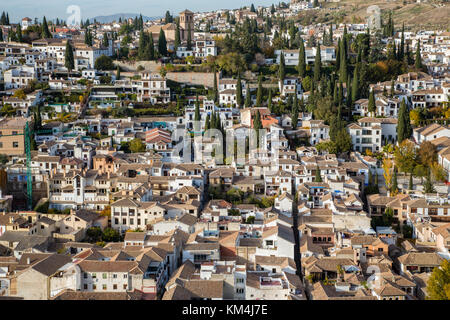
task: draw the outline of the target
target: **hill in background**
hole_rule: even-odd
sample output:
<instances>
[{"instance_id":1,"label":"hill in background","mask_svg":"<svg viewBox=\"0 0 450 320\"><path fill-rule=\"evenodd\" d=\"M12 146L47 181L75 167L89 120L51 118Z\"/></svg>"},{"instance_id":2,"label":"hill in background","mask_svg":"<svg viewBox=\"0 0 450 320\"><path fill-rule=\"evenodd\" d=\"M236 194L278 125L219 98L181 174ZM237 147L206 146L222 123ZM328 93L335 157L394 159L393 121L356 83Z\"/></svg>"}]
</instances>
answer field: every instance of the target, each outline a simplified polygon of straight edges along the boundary
<instances>
[{"instance_id":1,"label":"hill in background","mask_svg":"<svg viewBox=\"0 0 450 320\"><path fill-rule=\"evenodd\" d=\"M120 17L123 21L124 19L135 18L137 15L139 18L140 13L117 13L119 14L115 14L106 16L97 16L90 19L92 22L95 18L95 20L100 23L110 23L114 21L118 22ZM146 21L153 20L157 20L161 18L162 17L156 16L158 17L153 17L143 16L144 23Z\"/></svg>"}]
</instances>

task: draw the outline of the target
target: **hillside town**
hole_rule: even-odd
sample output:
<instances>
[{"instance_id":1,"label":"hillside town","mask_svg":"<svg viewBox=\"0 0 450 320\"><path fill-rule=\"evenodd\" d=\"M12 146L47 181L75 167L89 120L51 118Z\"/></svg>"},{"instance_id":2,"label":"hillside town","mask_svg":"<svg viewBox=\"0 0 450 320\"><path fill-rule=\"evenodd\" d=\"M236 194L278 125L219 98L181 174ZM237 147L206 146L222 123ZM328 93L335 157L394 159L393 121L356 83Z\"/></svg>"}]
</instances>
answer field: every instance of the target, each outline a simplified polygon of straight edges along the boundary
<instances>
[{"instance_id":1,"label":"hillside town","mask_svg":"<svg viewBox=\"0 0 450 320\"><path fill-rule=\"evenodd\" d=\"M0 15L0 298L33 300L450 300L441 283L450 280L450 31L398 23L392 11L382 10L380 27L373 27L369 16L354 23L303 20L301 13L326 10L324 1L293 1L264 7L254 5L232 10L167 12L164 18L146 21L142 15L103 23L89 18L74 26L60 19L26 17L14 22L6 11Z\"/></svg>"}]
</instances>

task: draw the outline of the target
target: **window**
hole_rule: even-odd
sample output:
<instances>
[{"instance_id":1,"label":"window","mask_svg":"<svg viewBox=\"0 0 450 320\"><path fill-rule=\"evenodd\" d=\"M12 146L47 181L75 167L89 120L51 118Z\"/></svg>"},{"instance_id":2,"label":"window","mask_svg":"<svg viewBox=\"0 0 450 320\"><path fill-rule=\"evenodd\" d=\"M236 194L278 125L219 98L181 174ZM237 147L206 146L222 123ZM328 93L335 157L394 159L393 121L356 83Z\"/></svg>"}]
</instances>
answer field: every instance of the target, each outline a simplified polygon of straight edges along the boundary
<instances>
[{"instance_id":1,"label":"window","mask_svg":"<svg viewBox=\"0 0 450 320\"><path fill-rule=\"evenodd\" d=\"M107 285L105 284L103 284L102 287L103 290L107 290Z\"/></svg>"},{"instance_id":2,"label":"window","mask_svg":"<svg viewBox=\"0 0 450 320\"><path fill-rule=\"evenodd\" d=\"M107 274L105 273L103 273L102 276L103 279L107 279Z\"/></svg>"},{"instance_id":3,"label":"window","mask_svg":"<svg viewBox=\"0 0 450 320\"><path fill-rule=\"evenodd\" d=\"M127 278L127 274L124 274L123 277L125 280Z\"/></svg>"},{"instance_id":4,"label":"window","mask_svg":"<svg viewBox=\"0 0 450 320\"><path fill-rule=\"evenodd\" d=\"M117 284L114 284L113 286L113 290L117 290Z\"/></svg>"},{"instance_id":5,"label":"window","mask_svg":"<svg viewBox=\"0 0 450 320\"><path fill-rule=\"evenodd\" d=\"M96 273L93 273L92 276L93 279L97 278L96 277Z\"/></svg>"},{"instance_id":6,"label":"window","mask_svg":"<svg viewBox=\"0 0 450 320\"><path fill-rule=\"evenodd\" d=\"M88 285L86 284L84 284L84 290L87 290L88 289Z\"/></svg>"},{"instance_id":7,"label":"window","mask_svg":"<svg viewBox=\"0 0 450 320\"><path fill-rule=\"evenodd\" d=\"M127 288L127 284L124 284L123 287L124 290L128 289Z\"/></svg>"},{"instance_id":8,"label":"window","mask_svg":"<svg viewBox=\"0 0 450 320\"><path fill-rule=\"evenodd\" d=\"M96 290L96 285L94 283L92 288L94 289L92 290Z\"/></svg>"},{"instance_id":9,"label":"window","mask_svg":"<svg viewBox=\"0 0 450 320\"><path fill-rule=\"evenodd\" d=\"M12 146L14 147L12 148L18 148L19 145L18 142L13 142Z\"/></svg>"},{"instance_id":10,"label":"window","mask_svg":"<svg viewBox=\"0 0 450 320\"><path fill-rule=\"evenodd\" d=\"M86 273L84 273L84 279L87 279L88 274Z\"/></svg>"},{"instance_id":11,"label":"window","mask_svg":"<svg viewBox=\"0 0 450 320\"><path fill-rule=\"evenodd\" d=\"M112 276L115 280L117 278L117 274L113 274Z\"/></svg>"}]
</instances>

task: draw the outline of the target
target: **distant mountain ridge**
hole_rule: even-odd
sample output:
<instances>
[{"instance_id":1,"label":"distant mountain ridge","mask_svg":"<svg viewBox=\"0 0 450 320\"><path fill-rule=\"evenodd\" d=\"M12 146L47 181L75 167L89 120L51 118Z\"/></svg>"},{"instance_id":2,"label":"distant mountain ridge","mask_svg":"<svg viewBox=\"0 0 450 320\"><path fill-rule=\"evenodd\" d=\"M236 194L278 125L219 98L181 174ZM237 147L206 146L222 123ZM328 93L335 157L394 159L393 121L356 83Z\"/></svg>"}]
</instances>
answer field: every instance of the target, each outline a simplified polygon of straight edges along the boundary
<instances>
[{"instance_id":1,"label":"distant mountain ridge","mask_svg":"<svg viewBox=\"0 0 450 320\"><path fill-rule=\"evenodd\" d=\"M137 15L139 18L140 14L138 13L117 13L119 14L115 14L106 16L97 16L89 19L90 21L94 21L94 18L97 22L102 23L110 23L114 21L118 22L120 17L123 21L124 19L135 18ZM144 16L143 14L143 19L144 21L151 20L157 20L163 18L159 16L152 17Z\"/></svg>"}]
</instances>

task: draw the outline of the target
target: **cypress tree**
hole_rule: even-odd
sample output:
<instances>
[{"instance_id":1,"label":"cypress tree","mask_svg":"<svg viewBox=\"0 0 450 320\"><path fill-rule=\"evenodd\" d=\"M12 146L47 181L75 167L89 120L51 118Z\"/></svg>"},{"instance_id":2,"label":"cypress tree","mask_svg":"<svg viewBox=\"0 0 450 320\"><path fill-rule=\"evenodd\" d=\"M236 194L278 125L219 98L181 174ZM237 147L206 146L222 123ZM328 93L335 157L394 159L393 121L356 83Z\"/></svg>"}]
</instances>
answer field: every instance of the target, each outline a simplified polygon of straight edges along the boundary
<instances>
[{"instance_id":1,"label":"cypress tree","mask_svg":"<svg viewBox=\"0 0 450 320\"><path fill-rule=\"evenodd\" d=\"M188 24L188 28L187 43L187 49L188 51L192 50L192 46L191 33L191 26L192 25Z\"/></svg>"},{"instance_id":2,"label":"cypress tree","mask_svg":"<svg viewBox=\"0 0 450 320\"><path fill-rule=\"evenodd\" d=\"M243 102L242 85L241 78L240 74L238 74L237 84L236 89L236 99L237 105L240 109L241 106L242 108Z\"/></svg>"},{"instance_id":3,"label":"cypress tree","mask_svg":"<svg viewBox=\"0 0 450 320\"><path fill-rule=\"evenodd\" d=\"M104 48L108 48L109 46L108 34L105 32L103 35L102 45Z\"/></svg>"},{"instance_id":4,"label":"cypress tree","mask_svg":"<svg viewBox=\"0 0 450 320\"><path fill-rule=\"evenodd\" d=\"M175 39L174 43L175 49L175 52L179 46L181 46L180 34L180 30L179 23L178 21L176 25Z\"/></svg>"},{"instance_id":5,"label":"cypress tree","mask_svg":"<svg viewBox=\"0 0 450 320\"><path fill-rule=\"evenodd\" d=\"M269 87L268 102L268 108L271 113L273 113L272 96L272 91Z\"/></svg>"},{"instance_id":6,"label":"cypress tree","mask_svg":"<svg viewBox=\"0 0 450 320\"><path fill-rule=\"evenodd\" d=\"M0 42L4 41L3 40L3 32L1 28L0 29Z\"/></svg>"},{"instance_id":7,"label":"cypress tree","mask_svg":"<svg viewBox=\"0 0 450 320\"><path fill-rule=\"evenodd\" d=\"M16 37L18 42L22 42L23 41L22 36L22 31L20 23L17 28L16 34L17 32L17 37Z\"/></svg>"},{"instance_id":8,"label":"cypress tree","mask_svg":"<svg viewBox=\"0 0 450 320\"><path fill-rule=\"evenodd\" d=\"M424 193L434 193L435 191L433 184L432 185L430 170L428 170L428 171L425 183L424 184Z\"/></svg>"},{"instance_id":9,"label":"cypress tree","mask_svg":"<svg viewBox=\"0 0 450 320\"><path fill-rule=\"evenodd\" d=\"M412 173L410 173L409 184L408 188L409 190L413 190L413 177Z\"/></svg>"},{"instance_id":10,"label":"cypress tree","mask_svg":"<svg viewBox=\"0 0 450 320\"><path fill-rule=\"evenodd\" d=\"M302 78L305 77L306 73L306 63L305 50L304 43L302 39L300 39L299 58L298 65L297 69L298 69L299 76Z\"/></svg>"},{"instance_id":11,"label":"cypress tree","mask_svg":"<svg viewBox=\"0 0 450 320\"><path fill-rule=\"evenodd\" d=\"M375 113L376 111L376 107L374 94L374 90L371 90L369 94L368 109L369 112L371 112Z\"/></svg>"},{"instance_id":12,"label":"cypress tree","mask_svg":"<svg viewBox=\"0 0 450 320\"><path fill-rule=\"evenodd\" d=\"M321 56L320 45L318 44L317 46L315 59L314 66L314 82L318 82L320 80L321 76Z\"/></svg>"},{"instance_id":13,"label":"cypress tree","mask_svg":"<svg viewBox=\"0 0 450 320\"><path fill-rule=\"evenodd\" d=\"M338 42L336 53L336 60L335 67L336 65L336 70L340 70L340 66L341 52L341 37L340 39L339 37Z\"/></svg>"},{"instance_id":14,"label":"cypress tree","mask_svg":"<svg viewBox=\"0 0 450 320\"><path fill-rule=\"evenodd\" d=\"M158 42L158 50L160 55L164 57L167 56L167 43L164 31L163 31L161 27Z\"/></svg>"},{"instance_id":15,"label":"cypress tree","mask_svg":"<svg viewBox=\"0 0 450 320\"><path fill-rule=\"evenodd\" d=\"M256 101L256 105L257 107L261 107L262 105L263 90L262 83L262 77L260 74L258 81L258 85Z\"/></svg>"},{"instance_id":16,"label":"cypress tree","mask_svg":"<svg viewBox=\"0 0 450 320\"><path fill-rule=\"evenodd\" d=\"M390 97L393 98L395 93L395 83L394 79L392 79L391 84L390 93Z\"/></svg>"},{"instance_id":17,"label":"cypress tree","mask_svg":"<svg viewBox=\"0 0 450 320\"><path fill-rule=\"evenodd\" d=\"M194 121L200 121L201 119L200 110L200 106L198 94L197 94L196 98L195 109L194 117Z\"/></svg>"},{"instance_id":18,"label":"cypress tree","mask_svg":"<svg viewBox=\"0 0 450 320\"><path fill-rule=\"evenodd\" d=\"M116 73L116 80L120 80L121 75L120 74L120 68L121 67L117 66Z\"/></svg>"},{"instance_id":19,"label":"cypress tree","mask_svg":"<svg viewBox=\"0 0 450 320\"><path fill-rule=\"evenodd\" d=\"M331 22L329 32L329 44L332 45L333 45L333 25Z\"/></svg>"},{"instance_id":20,"label":"cypress tree","mask_svg":"<svg viewBox=\"0 0 450 320\"><path fill-rule=\"evenodd\" d=\"M155 51L155 47L152 33L149 33L148 41L147 46L148 56L149 60L155 60L156 56Z\"/></svg>"},{"instance_id":21,"label":"cypress tree","mask_svg":"<svg viewBox=\"0 0 450 320\"><path fill-rule=\"evenodd\" d=\"M144 32L142 31L141 30L139 35L138 50L138 56L139 60L148 60L148 57L146 56L148 52L146 49L147 43L147 38Z\"/></svg>"},{"instance_id":22,"label":"cypress tree","mask_svg":"<svg viewBox=\"0 0 450 320\"><path fill-rule=\"evenodd\" d=\"M48 28L48 26L47 21L45 16L44 15L43 19L41 35L42 38L52 38L52 36Z\"/></svg>"},{"instance_id":23,"label":"cypress tree","mask_svg":"<svg viewBox=\"0 0 450 320\"><path fill-rule=\"evenodd\" d=\"M292 122L292 127L294 131L297 128L299 111L298 110L298 99L297 94L294 94L294 100L292 110L291 118Z\"/></svg>"},{"instance_id":24,"label":"cypress tree","mask_svg":"<svg viewBox=\"0 0 450 320\"><path fill-rule=\"evenodd\" d=\"M73 48L69 41L66 42L65 59L65 67L70 71L74 69L74 63Z\"/></svg>"},{"instance_id":25,"label":"cypress tree","mask_svg":"<svg viewBox=\"0 0 450 320\"><path fill-rule=\"evenodd\" d=\"M399 50L399 58L398 60L400 61L404 59L405 49L404 42L405 44L404 33L404 22L402 26L401 42Z\"/></svg>"},{"instance_id":26,"label":"cypress tree","mask_svg":"<svg viewBox=\"0 0 450 320\"><path fill-rule=\"evenodd\" d=\"M410 122L409 109L408 109L404 100L402 100L398 116L397 133L398 144L399 143L400 143L404 140L409 138L411 136L412 132L412 128Z\"/></svg>"},{"instance_id":27,"label":"cypress tree","mask_svg":"<svg viewBox=\"0 0 450 320\"><path fill-rule=\"evenodd\" d=\"M9 14L8 12L6 15L6 25L10 25Z\"/></svg>"},{"instance_id":28,"label":"cypress tree","mask_svg":"<svg viewBox=\"0 0 450 320\"><path fill-rule=\"evenodd\" d=\"M214 102L217 104L219 101L218 84L217 81L217 74L215 69L213 70L214 74L214 89L213 87L214 93Z\"/></svg>"},{"instance_id":29,"label":"cypress tree","mask_svg":"<svg viewBox=\"0 0 450 320\"><path fill-rule=\"evenodd\" d=\"M251 96L249 84L247 84L246 92L245 103L245 108L247 108L251 107Z\"/></svg>"},{"instance_id":30,"label":"cypress tree","mask_svg":"<svg viewBox=\"0 0 450 320\"><path fill-rule=\"evenodd\" d=\"M347 58L345 52L345 50L341 50L341 54L340 69L339 75L340 77L340 81L343 82L347 80Z\"/></svg>"},{"instance_id":31,"label":"cypress tree","mask_svg":"<svg viewBox=\"0 0 450 320\"><path fill-rule=\"evenodd\" d=\"M320 169L318 165L316 167L315 182L323 182L320 172Z\"/></svg>"},{"instance_id":32,"label":"cypress tree","mask_svg":"<svg viewBox=\"0 0 450 320\"><path fill-rule=\"evenodd\" d=\"M423 67L421 55L420 48L420 41L418 41L417 44L416 52L415 57L415 68L419 70L421 70Z\"/></svg>"},{"instance_id":33,"label":"cypress tree","mask_svg":"<svg viewBox=\"0 0 450 320\"><path fill-rule=\"evenodd\" d=\"M393 181L391 191L392 192L396 193L398 190L397 172L397 171L394 167Z\"/></svg>"},{"instance_id":34,"label":"cypress tree","mask_svg":"<svg viewBox=\"0 0 450 320\"><path fill-rule=\"evenodd\" d=\"M204 124L205 130L205 131L210 129L210 117L208 113L205 120L205 126Z\"/></svg>"},{"instance_id":35,"label":"cypress tree","mask_svg":"<svg viewBox=\"0 0 450 320\"><path fill-rule=\"evenodd\" d=\"M284 53L282 50L280 57L279 73L279 77L280 81L283 81L285 78L285 62Z\"/></svg>"}]
</instances>

